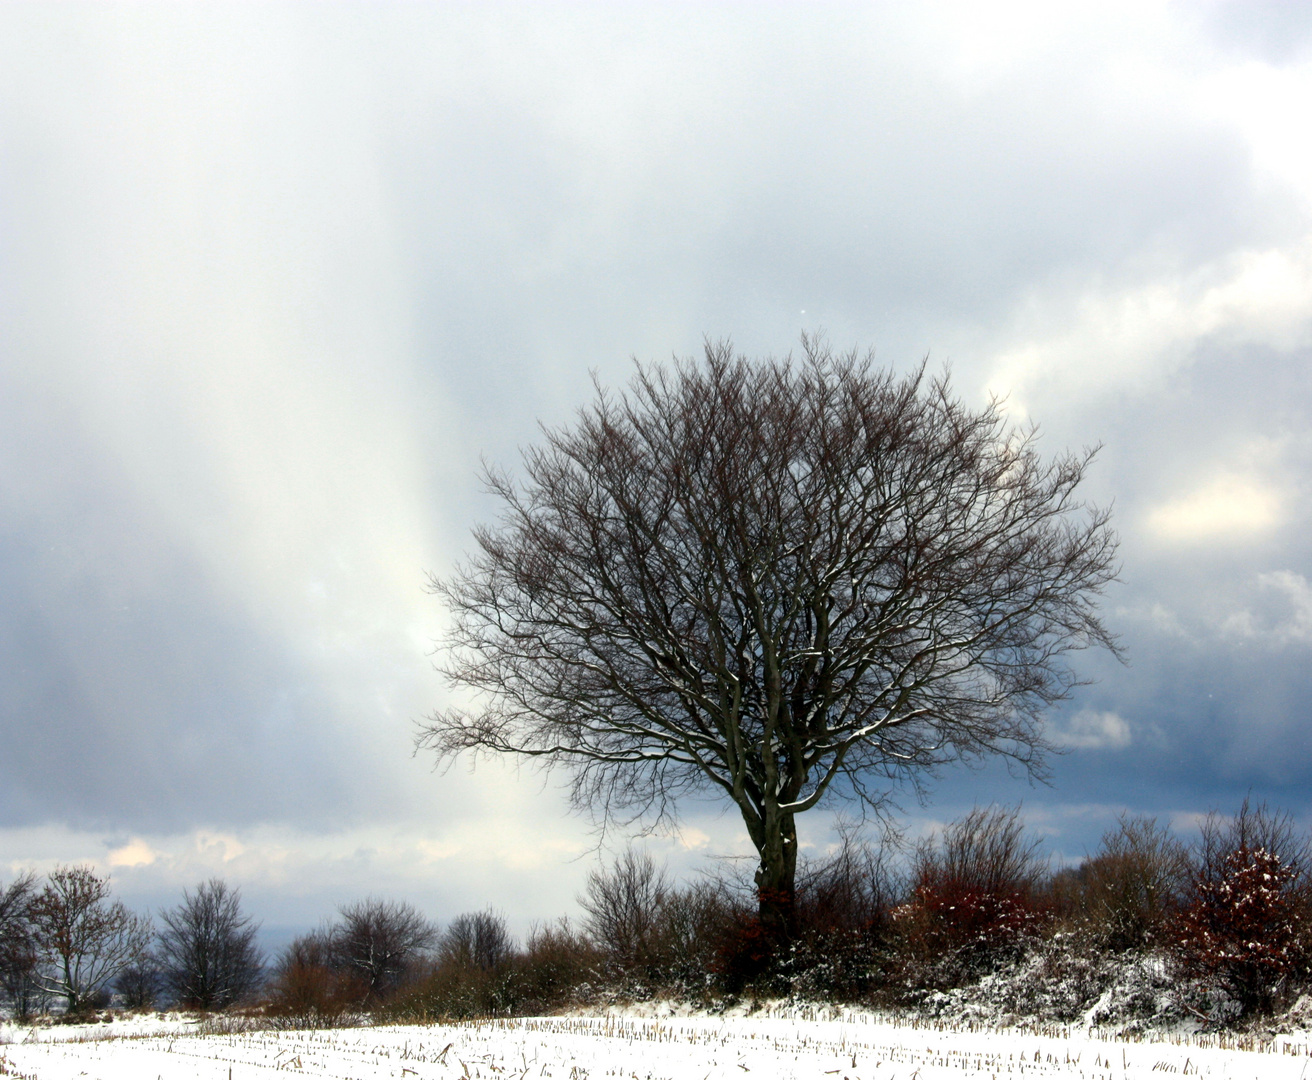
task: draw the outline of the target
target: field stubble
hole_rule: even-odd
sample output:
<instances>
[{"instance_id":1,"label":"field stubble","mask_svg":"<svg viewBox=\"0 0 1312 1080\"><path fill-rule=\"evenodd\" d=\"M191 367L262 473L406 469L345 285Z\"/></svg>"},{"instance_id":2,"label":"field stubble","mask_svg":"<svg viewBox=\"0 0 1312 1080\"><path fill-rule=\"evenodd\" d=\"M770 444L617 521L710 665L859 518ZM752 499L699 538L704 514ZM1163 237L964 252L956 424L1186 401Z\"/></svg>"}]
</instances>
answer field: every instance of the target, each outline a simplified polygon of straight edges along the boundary
<instances>
[{"instance_id":1,"label":"field stubble","mask_svg":"<svg viewBox=\"0 0 1312 1080\"><path fill-rule=\"evenodd\" d=\"M1168 1075L1233 1079L1310 1080L1312 1067L1307 1034L1266 1039L1229 1035L1140 1040L1111 1039L1081 1032L968 1029L861 1013L826 1019L823 1012L792 1009L785 1015L714 1017L575 1016L339 1029L207 1033L193 1025L168 1031L95 1028L88 1031L9 1029L11 1041L0 1047L0 1076L17 1080L140 1080L194 1077L203 1080L250 1080L282 1072L341 1080L533 1080L587 1080L609 1077L637 1080L720 1080L755 1075L783 1080L940 1080L1062 1077L1083 1080L1155 1080Z\"/></svg>"}]
</instances>

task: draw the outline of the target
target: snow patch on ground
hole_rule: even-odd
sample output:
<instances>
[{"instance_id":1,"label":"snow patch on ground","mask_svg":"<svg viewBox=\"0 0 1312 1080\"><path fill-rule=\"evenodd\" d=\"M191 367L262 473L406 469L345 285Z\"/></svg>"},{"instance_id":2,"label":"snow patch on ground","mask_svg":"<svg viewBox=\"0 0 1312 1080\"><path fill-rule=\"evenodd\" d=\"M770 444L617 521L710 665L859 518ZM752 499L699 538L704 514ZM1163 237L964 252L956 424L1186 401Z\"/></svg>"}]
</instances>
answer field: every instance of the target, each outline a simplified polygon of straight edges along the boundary
<instances>
[{"instance_id":1,"label":"snow patch on ground","mask_svg":"<svg viewBox=\"0 0 1312 1080\"><path fill-rule=\"evenodd\" d=\"M123 1013L106 1011L102 1019L79 1023L64 1023L52 1018L45 1018L33 1024L22 1024L11 1021L0 1020L0 1046L16 1043L51 1042L86 1042L107 1039L187 1034L195 1033L204 1022L195 1015L173 1012L166 1013L148 1012Z\"/></svg>"}]
</instances>

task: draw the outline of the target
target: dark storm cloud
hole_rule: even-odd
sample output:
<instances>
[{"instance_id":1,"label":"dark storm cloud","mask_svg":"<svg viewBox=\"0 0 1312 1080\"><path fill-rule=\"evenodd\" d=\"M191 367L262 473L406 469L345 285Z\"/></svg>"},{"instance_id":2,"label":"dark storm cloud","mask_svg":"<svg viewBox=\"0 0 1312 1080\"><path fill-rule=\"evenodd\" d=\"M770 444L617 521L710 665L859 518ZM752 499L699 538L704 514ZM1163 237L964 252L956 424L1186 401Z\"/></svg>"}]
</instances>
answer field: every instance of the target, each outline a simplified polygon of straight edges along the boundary
<instances>
[{"instance_id":1,"label":"dark storm cloud","mask_svg":"<svg viewBox=\"0 0 1312 1080\"><path fill-rule=\"evenodd\" d=\"M1312 566L1312 516L1307 498L1312 456L1307 424L1312 408L1312 354L1306 349L1237 348L1211 343L1157 395L1124 399L1101 412L1101 486L1114 492L1124 540L1122 581L1108 592L1108 620L1120 630L1130 662L1126 668L1095 658L1085 667L1098 681L1079 693L1077 707L1111 711L1124 718L1133 736L1127 746L1076 752L1056 762L1057 797L1170 810L1200 804L1227 808L1251 790L1307 816L1312 814L1312 639L1306 576ZM1269 486L1279 495L1278 521L1250 533L1244 523L1195 536L1154 535L1154 506L1189 493L1212 473L1234 473Z\"/></svg>"}]
</instances>

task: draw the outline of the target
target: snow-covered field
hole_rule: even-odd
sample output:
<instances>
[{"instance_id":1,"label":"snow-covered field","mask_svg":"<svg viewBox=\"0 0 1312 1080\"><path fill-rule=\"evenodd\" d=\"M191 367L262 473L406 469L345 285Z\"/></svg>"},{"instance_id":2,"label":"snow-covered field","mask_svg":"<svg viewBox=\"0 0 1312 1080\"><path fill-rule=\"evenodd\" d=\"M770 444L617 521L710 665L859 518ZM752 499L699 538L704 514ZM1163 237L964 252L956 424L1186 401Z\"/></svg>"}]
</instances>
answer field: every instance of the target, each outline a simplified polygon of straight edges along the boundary
<instances>
[{"instance_id":1,"label":"snow-covered field","mask_svg":"<svg viewBox=\"0 0 1312 1080\"><path fill-rule=\"evenodd\" d=\"M1001 1032L967 1032L912 1025L861 1014L840 1020L757 1017L572 1017L330 1030L204 1034L181 1021L31 1029L4 1027L0 1050L0 1076L35 1080L147 1080L182 1078L249 1080L276 1072L351 1080L438 1080L519 1078L721 1080L751 1076L832 1080L960 1080L964 1077L1043 1077L1159 1080L1164 1075L1273 1080L1308 1080L1312 1075L1308 1037L1279 1039L1263 1052L1228 1048L1204 1040L1133 1042Z\"/></svg>"}]
</instances>

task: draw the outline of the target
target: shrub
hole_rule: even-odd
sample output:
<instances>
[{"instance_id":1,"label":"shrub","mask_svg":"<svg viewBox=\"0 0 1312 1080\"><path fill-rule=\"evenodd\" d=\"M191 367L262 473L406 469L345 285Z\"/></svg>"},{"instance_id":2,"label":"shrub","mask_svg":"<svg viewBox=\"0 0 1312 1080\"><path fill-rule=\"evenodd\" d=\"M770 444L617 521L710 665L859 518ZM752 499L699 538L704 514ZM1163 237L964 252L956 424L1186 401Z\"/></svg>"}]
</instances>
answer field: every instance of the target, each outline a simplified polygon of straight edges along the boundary
<instances>
[{"instance_id":1,"label":"shrub","mask_svg":"<svg viewBox=\"0 0 1312 1080\"><path fill-rule=\"evenodd\" d=\"M665 869L657 866L650 854L629 848L608 870L594 869L589 875L579 902L586 914L585 930L605 956L612 975L622 980L634 980L646 986L659 981L663 950L661 938L663 910L672 890Z\"/></svg>"},{"instance_id":2,"label":"shrub","mask_svg":"<svg viewBox=\"0 0 1312 1080\"><path fill-rule=\"evenodd\" d=\"M1183 952L1189 966L1218 983L1246 1012L1271 1013L1277 992L1300 964L1305 951L1303 910L1293 890L1300 872L1266 849L1241 847L1226 856L1218 879L1199 882L1197 899L1180 920Z\"/></svg>"},{"instance_id":3,"label":"shrub","mask_svg":"<svg viewBox=\"0 0 1312 1080\"><path fill-rule=\"evenodd\" d=\"M1038 842L1025 839L1018 808L977 808L947 827L937 841L920 844L914 859L911 900L893 912L903 978L908 989L942 989L960 985L1017 956L1043 925L1045 912L1038 890L1046 865L1037 856Z\"/></svg>"},{"instance_id":4,"label":"shrub","mask_svg":"<svg viewBox=\"0 0 1312 1080\"><path fill-rule=\"evenodd\" d=\"M669 890L659 910L653 958L657 966L654 981L673 992L704 994L711 984L721 944L735 917L735 906L728 888L723 881L704 880L685 887Z\"/></svg>"},{"instance_id":5,"label":"shrub","mask_svg":"<svg viewBox=\"0 0 1312 1080\"><path fill-rule=\"evenodd\" d=\"M368 992L368 984L358 976L342 969L336 961L328 934L322 932L305 935L294 940L283 952L268 988L267 1014L276 1025L290 1027L323 1027L340 1026L356 1014Z\"/></svg>"},{"instance_id":6,"label":"shrub","mask_svg":"<svg viewBox=\"0 0 1312 1080\"><path fill-rule=\"evenodd\" d=\"M124 1007L131 1010L145 1010L155 1008L164 985L164 978L157 961L151 954L147 953L122 971L115 980L114 987L119 1000Z\"/></svg>"},{"instance_id":7,"label":"shrub","mask_svg":"<svg viewBox=\"0 0 1312 1080\"><path fill-rule=\"evenodd\" d=\"M504 972L439 963L432 971L396 996L384 1009L389 1018L413 1022L451 1021L508 1014L510 1003Z\"/></svg>"},{"instance_id":8,"label":"shrub","mask_svg":"<svg viewBox=\"0 0 1312 1080\"><path fill-rule=\"evenodd\" d=\"M843 831L838 849L824 860L805 866L799 876L796 904L797 934L787 961L790 992L803 996L854 1000L866 997L882 982L889 958L892 925L891 918L900 886L891 862L896 845L886 841L874 846L857 840L852 832Z\"/></svg>"},{"instance_id":9,"label":"shrub","mask_svg":"<svg viewBox=\"0 0 1312 1080\"><path fill-rule=\"evenodd\" d=\"M729 913L715 946L712 973L720 988L729 994L738 994L751 987L767 992L779 992L781 988L776 984L779 976L778 936L771 927L764 925L756 911L738 904Z\"/></svg>"},{"instance_id":10,"label":"shrub","mask_svg":"<svg viewBox=\"0 0 1312 1080\"><path fill-rule=\"evenodd\" d=\"M554 923L536 927L530 932L525 950L515 960L512 1010L526 1014L543 1013L567 1006L586 1003L592 999L602 980L604 957L587 936L575 930L565 918Z\"/></svg>"},{"instance_id":11,"label":"shrub","mask_svg":"<svg viewBox=\"0 0 1312 1080\"><path fill-rule=\"evenodd\" d=\"M1193 869L1186 847L1153 818L1121 817L1116 828L1103 835L1099 852L1074 873L1070 901L1076 925L1087 933L1095 944L1113 953L1141 950L1165 942L1190 886Z\"/></svg>"},{"instance_id":12,"label":"shrub","mask_svg":"<svg viewBox=\"0 0 1312 1080\"><path fill-rule=\"evenodd\" d=\"M517 983L514 970L515 948L503 917L491 911L464 914L453 920L438 944L436 961L429 972L399 994L388 1007L387 1014L397 1019L418 1020L449 1020L510 1014L517 1000Z\"/></svg>"},{"instance_id":13,"label":"shrub","mask_svg":"<svg viewBox=\"0 0 1312 1080\"><path fill-rule=\"evenodd\" d=\"M1190 902L1176 922L1176 957L1184 974L1198 978L1203 986L1226 995L1242 1015L1269 1014L1305 971L1309 950L1309 868L1312 855L1306 837L1296 830L1290 815L1246 800L1230 819L1211 813L1203 824L1196 852L1196 868Z\"/></svg>"}]
</instances>

